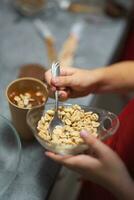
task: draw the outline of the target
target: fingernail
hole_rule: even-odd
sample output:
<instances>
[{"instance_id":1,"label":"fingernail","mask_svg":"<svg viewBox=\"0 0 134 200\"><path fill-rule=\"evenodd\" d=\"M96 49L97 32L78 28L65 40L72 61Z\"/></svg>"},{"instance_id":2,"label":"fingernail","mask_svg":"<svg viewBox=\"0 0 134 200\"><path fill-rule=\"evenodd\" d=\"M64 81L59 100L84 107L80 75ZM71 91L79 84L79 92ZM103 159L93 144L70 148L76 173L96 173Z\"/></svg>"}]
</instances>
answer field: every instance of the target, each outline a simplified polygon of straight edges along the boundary
<instances>
[{"instance_id":1,"label":"fingernail","mask_svg":"<svg viewBox=\"0 0 134 200\"><path fill-rule=\"evenodd\" d=\"M80 133L80 136L83 137L88 137L89 134L88 133L86 130L82 130Z\"/></svg>"},{"instance_id":2,"label":"fingernail","mask_svg":"<svg viewBox=\"0 0 134 200\"><path fill-rule=\"evenodd\" d=\"M59 96L60 98L64 98L65 97L64 93L60 92L59 91Z\"/></svg>"}]
</instances>

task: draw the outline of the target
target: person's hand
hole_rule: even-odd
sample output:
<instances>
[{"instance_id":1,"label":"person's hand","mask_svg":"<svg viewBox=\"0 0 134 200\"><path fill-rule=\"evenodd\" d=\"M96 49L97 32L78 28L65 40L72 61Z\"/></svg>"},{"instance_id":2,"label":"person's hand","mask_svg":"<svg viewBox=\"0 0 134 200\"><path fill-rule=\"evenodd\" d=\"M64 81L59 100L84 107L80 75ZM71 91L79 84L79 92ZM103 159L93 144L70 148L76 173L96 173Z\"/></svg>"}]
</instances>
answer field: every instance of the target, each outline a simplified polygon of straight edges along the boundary
<instances>
[{"instance_id":1,"label":"person's hand","mask_svg":"<svg viewBox=\"0 0 134 200\"><path fill-rule=\"evenodd\" d=\"M82 133L81 131L81 136L85 142L89 145L89 150L96 156L93 156L89 154L84 154L73 156L64 156L56 154L50 152L46 152L47 157L48 156L57 162L81 174L84 178L94 182L106 188L110 191L116 196L120 199L129 199L128 196L128 191L133 188L132 187L133 184L131 179L129 176L125 166L119 157L110 148L94 137L89 135L87 132L83 131ZM134 193L131 190L130 194L132 193L132 197L134 197Z\"/></svg>"},{"instance_id":2,"label":"person's hand","mask_svg":"<svg viewBox=\"0 0 134 200\"><path fill-rule=\"evenodd\" d=\"M92 93L97 90L97 80L99 80L98 76L99 76L98 70L84 70L76 68L72 68L68 67L70 68L61 68L61 76L54 78L52 78L51 74L51 70L48 70L45 74L45 79L48 84L49 85L52 92L54 92L57 87L59 90L60 98L64 100L70 97L71 98L80 97L90 94L88 93Z\"/></svg>"},{"instance_id":3,"label":"person's hand","mask_svg":"<svg viewBox=\"0 0 134 200\"><path fill-rule=\"evenodd\" d=\"M86 95L90 93L114 93L122 93L124 94L128 92L134 91L134 78L133 80L134 72L134 62L122 62L115 64L108 67L97 68L93 70L85 70L74 68L65 68L61 69L61 76L58 77L54 79L51 76L51 72L50 70L45 73L45 79L47 83L50 87L53 93L57 87L58 90L59 89L60 98L64 100L70 97L72 98L75 97L81 97Z\"/></svg>"}]
</instances>

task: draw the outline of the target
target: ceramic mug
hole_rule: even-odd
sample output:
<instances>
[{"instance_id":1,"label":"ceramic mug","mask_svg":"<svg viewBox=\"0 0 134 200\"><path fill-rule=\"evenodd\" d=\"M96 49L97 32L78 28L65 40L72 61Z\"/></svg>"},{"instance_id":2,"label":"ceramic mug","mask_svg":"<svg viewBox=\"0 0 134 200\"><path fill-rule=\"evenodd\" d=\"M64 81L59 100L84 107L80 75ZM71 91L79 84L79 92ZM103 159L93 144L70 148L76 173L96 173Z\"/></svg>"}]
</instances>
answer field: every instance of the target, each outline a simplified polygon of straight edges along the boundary
<instances>
[{"instance_id":1,"label":"ceramic mug","mask_svg":"<svg viewBox=\"0 0 134 200\"><path fill-rule=\"evenodd\" d=\"M48 92L46 84L39 80L35 78L27 77L23 78L20 78L15 80L8 85L6 89L6 95L8 102L10 110L12 120L13 124L18 132L20 136L20 138L26 140L30 140L34 137L28 125L27 126L26 118L27 112L28 112L30 108L22 108L16 105L11 97L13 93L20 94L26 93L27 91L40 92L43 94L44 100L43 98L43 103L40 105L35 105L38 107L44 107L45 104L48 98Z\"/></svg>"}]
</instances>

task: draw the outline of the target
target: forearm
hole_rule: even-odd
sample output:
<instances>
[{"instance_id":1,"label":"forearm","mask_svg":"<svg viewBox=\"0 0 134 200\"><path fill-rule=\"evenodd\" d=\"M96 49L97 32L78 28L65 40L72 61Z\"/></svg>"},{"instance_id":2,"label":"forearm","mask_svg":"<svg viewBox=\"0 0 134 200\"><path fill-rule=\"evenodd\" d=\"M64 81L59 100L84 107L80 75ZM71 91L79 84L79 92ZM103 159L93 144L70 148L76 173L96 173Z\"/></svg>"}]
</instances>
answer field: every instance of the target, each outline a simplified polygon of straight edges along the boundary
<instances>
[{"instance_id":1,"label":"forearm","mask_svg":"<svg viewBox=\"0 0 134 200\"><path fill-rule=\"evenodd\" d=\"M130 180L132 179L128 177L127 180L125 178L124 181L119 183L118 186L114 187L113 187L112 191L113 195L118 199L116 200L133 200L134 198L134 184L133 180Z\"/></svg>"},{"instance_id":2,"label":"forearm","mask_svg":"<svg viewBox=\"0 0 134 200\"><path fill-rule=\"evenodd\" d=\"M95 92L99 93L118 92L122 93L133 92L134 90L134 62L129 61L127 62L123 62L112 65L108 67L100 68L102 69L97 69L95 73L96 73L97 79L98 80L97 87L95 91Z\"/></svg>"}]
</instances>

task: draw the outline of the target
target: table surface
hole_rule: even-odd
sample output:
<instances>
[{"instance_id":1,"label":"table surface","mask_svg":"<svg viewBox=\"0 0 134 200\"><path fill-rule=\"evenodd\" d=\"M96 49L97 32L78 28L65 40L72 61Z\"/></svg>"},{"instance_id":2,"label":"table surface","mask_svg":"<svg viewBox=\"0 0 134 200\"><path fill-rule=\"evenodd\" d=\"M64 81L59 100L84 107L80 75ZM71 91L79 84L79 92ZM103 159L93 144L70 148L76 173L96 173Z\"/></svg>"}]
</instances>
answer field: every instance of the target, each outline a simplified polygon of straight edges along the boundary
<instances>
[{"instance_id":1,"label":"table surface","mask_svg":"<svg viewBox=\"0 0 134 200\"><path fill-rule=\"evenodd\" d=\"M4 116L10 119L10 115L7 102L5 96L5 89L8 84L17 77L21 65L28 63L39 63L44 66L48 66L48 60L45 46L41 37L37 32L33 22L34 18L27 18L19 15L9 3L8 5L8 0L2 0L0 4L0 77L0 113ZM26 200L30 199L35 200L45 200L51 190L53 184L60 169L60 166L44 156L44 149L36 142L29 144L22 144L22 156L20 165L17 176L12 184L6 192L0 199L5 200ZM103 23L85 23L74 61L74 66L81 67L89 69L95 67L100 67L109 64L113 57L120 42L126 31L127 21L123 19L112 21L106 21ZM58 14L56 10L52 13L43 13L37 16L47 23L47 24L54 35L56 42L56 48L59 52L63 43L67 37L72 26L76 22L85 20L84 16L60 11ZM90 95L89 96L68 101L72 103L78 103L89 106L94 96Z\"/></svg>"}]
</instances>

